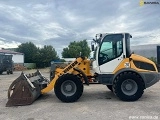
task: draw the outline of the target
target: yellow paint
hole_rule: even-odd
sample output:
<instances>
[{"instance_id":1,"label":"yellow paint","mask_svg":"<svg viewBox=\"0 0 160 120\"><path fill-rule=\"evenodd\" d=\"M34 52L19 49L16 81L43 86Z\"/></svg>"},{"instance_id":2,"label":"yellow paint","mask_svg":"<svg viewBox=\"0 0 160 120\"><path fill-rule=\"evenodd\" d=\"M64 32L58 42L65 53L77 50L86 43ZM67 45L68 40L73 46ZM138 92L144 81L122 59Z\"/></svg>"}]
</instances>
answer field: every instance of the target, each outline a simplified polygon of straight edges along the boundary
<instances>
[{"instance_id":1,"label":"yellow paint","mask_svg":"<svg viewBox=\"0 0 160 120\"><path fill-rule=\"evenodd\" d=\"M57 81L58 77L58 75L55 75L54 79L53 79L47 87L41 90L42 95L43 94L47 93L53 89L56 81Z\"/></svg>"},{"instance_id":2,"label":"yellow paint","mask_svg":"<svg viewBox=\"0 0 160 120\"><path fill-rule=\"evenodd\" d=\"M140 61L151 64L153 65L157 73L158 71L156 65L154 62L142 56L134 54L132 54L131 57L132 59L136 61L136 60L139 61ZM148 70L142 70L145 71L150 71ZM143 69L139 69L137 70L141 70ZM151 72L152 72L152 71L151 70ZM154 70L154 72L155 72L155 71Z\"/></svg>"},{"instance_id":3,"label":"yellow paint","mask_svg":"<svg viewBox=\"0 0 160 120\"><path fill-rule=\"evenodd\" d=\"M144 4L144 0L140 0L139 4L141 5L139 6L143 6Z\"/></svg>"},{"instance_id":4,"label":"yellow paint","mask_svg":"<svg viewBox=\"0 0 160 120\"><path fill-rule=\"evenodd\" d=\"M115 74L120 70L125 68L124 64L127 62L129 62L129 58L126 58L122 60L122 61L116 68L113 72L113 74Z\"/></svg>"},{"instance_id":5,"label":"yellow paint","mask_svg":"<svg viewBox=\"0 0 160 120\"><path fill-rule=\"evenodd\" d=\"M87 76L91 76L92 74L90 72L90 62L86 57L83 61L83 59L79 57L80 58L78 58L75 60L79 63L77 64L72 68L66 73L70 73L77 74L79 73L75 71L74 70L73 68L78 68L82 70L86 75ZM59 77L64 74L64 73L63 69L64 71L67 67L68 69L68 66L75 62L74 60L73 62L64 68L65 69L56 68L55 73L55 77L53 79L46 88L42 89L41 92L42 94L47 93L53 89L56 82Z\"/></svg>"},{"instance_id":6,"label":"yellow paint","mask_svg":"<svg viewBox=\"0 0 160 120\"><path fill-rule=\"evenodd\" d=\"M85 59L85 61L84 59L81 63L78 67L78 68L84 72L86 76L91 76L90 69L90 60Z\"/></svg>"},{"instance_id":7,"label":"yellow paint","mask_svg":"<svg viewBox=\"0 0 160 120\"><path fill-rule=\"evenodd\" d=\"M139 61L151 64L153 65L156 71L157 72L158 72L157 68L154 62L142 56L134 54L132 54L130 58L131 58L131 61L129 61L129 58L125 58L116 68L113 72L113 74L117 73L119 70L124 69L125 69L125 63L128 62L130 63L130 68L131 68L139 72L153 72L149 70L140 69L135 66L133 62L133 59L135 61Z\"/></svg>"},{"instance_id":8,"label":"yellow paint","mask_svg":"<svg viewBox=\"0 0 160 120\"><path fill-rule=\"evenodd\" d=\"M119 70L127 68L125 67L125 63L130 63L129 69L130 68L131 68L139 72L152 72L152 71L141 69L139 69L134 65L133 60L138 61L145 62L151 64L155 67L157 73L157 69L155 63L148 59L144 57L134 54L132 54L130 58L131 58L131 61L129 61L129 58L126 58L123 60L122 61L116 68L113 72L113 74L116 74ZM76 60L78 63L66 73L78 74L78 72L73 69L73 68L77 68L82 70L86 76L93 76L93 74L91 74L90 69L90 60L86 60L88 59L86 57L84 60L81 58L77 58ZM55 71L55 76L48 86L45 88L41 90L42 95L43 94L48 92L52 90L53 89L56 82L59 77L64 74L64 70L73 63L75 62L74 60L72 63L67 66L63 69L57 68Z\"/></svg>"}]
</instances>

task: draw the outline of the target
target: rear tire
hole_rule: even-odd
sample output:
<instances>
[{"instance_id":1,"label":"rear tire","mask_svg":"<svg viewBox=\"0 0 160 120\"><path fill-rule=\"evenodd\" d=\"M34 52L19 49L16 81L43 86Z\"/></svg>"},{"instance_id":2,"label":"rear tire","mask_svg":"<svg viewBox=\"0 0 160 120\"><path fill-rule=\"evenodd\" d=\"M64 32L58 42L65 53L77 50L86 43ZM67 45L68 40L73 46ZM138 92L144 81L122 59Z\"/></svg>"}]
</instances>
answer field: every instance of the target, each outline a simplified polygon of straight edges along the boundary
<instances>
[{"instance_id":1,"label":"rear tire","mask_svg":"<svg viewBox=\"0 0 160 120\"><path fill-rule=\"evenodd\" d=\"M116 96L120 99L124 101L135 101L139 99L142 95L144 91L144 83L140 76L135 73L130 72L127 72L123 73L117 76L113 84L113 91Z\"/></svg>"},{"instance_id":2,"label":"rear tire","mask_svg":"<svg viewBox=\"0 0 160 120\"><path fill-rule=\"evenodd\" d=\"M56 81L54 89L55 93L59 100L61 100L63 102L74 102L78 100L81 96L83 92L83 84L79 77L75 76L77 75L69 74L65 74L63 75Z\"/></svg>"},{"instance_id":3,"label":"rear tire","mask_svg":"<svg viewBox=\"0 0 160 120\"><path fill-rule=\"evenodd\" d=\"M113 92L113 90L112 85L106 85L109 90Z\"/></svg>"}]
</instances>

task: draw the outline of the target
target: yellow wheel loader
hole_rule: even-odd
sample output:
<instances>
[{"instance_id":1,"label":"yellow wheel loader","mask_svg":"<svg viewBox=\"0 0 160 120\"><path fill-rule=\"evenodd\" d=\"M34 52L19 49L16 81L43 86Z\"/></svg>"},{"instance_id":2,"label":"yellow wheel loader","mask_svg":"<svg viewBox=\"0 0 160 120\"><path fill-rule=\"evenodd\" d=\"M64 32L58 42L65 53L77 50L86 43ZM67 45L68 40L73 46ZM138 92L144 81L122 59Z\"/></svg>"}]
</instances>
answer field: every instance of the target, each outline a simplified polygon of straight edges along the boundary
<instances>
[{"instance_id":1,"label":"yellow wheel loader","mask_svg":"<svg viewBox=\"0 0 160 120\"><path fill-rule=\"evenodd\" d=\"M132 36L128 33L116 33L112 34L100 34L100 37L93 40L92 45L92 49L94 52L94 56L92 64L92 71L90 68L91 61L84 57L80 57L76 59L71 63L64 68L56 68L53 64L51 67L51 72L50 77L53 78L49 81L38 71L30 75L26 75L23 73L14 81L9 88L8 93L8 101L6 105L7 106L22 105L26 105L30 104L38 98L41 94L45 94L54 89L55 94L60 101L67 102L74 102L78 100L81 96L83 92L83 88L84 84L88 85L93 82L94 82L106 85L118 98L124 101L135 101L139 99L142 95L145 89L151 86L160 80L160 76L157 70L155 63L148 59L144 57L131 53L130 46L130 39Z\"/></svg>"}]
</instances>

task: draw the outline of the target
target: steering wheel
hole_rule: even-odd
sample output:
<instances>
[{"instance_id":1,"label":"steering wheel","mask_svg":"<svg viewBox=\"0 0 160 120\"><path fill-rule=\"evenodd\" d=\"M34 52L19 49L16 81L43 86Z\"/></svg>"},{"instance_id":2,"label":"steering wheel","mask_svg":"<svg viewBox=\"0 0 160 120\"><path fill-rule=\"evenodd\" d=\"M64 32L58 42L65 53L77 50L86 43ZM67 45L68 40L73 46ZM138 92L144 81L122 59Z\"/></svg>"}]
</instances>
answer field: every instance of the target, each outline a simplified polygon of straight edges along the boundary
<instances>
[{"instance_id":1,"label":"steering wheel","mask_svg":"<svg viewBox=\"0 0 160 120\"><path fill-rule=\"evenodd\" d=\"M110 60L109 59L108 55L104 53L101 52L99 56L100 56L100 61L103 62Z\"/></svg>"}]
</instances>

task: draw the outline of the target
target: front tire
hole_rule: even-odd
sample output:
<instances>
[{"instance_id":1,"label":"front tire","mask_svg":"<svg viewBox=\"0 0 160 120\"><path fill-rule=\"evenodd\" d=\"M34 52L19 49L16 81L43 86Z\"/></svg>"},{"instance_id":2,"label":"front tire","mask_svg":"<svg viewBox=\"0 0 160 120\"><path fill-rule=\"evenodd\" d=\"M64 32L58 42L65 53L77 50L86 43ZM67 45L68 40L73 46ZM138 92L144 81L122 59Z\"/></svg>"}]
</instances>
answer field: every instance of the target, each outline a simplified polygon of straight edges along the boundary
<instances>
[{"instance_id":1,"label":"front tire","mask_svg":"<svg viewBox=\"0 0 160 120\"><path fill-rule=\"evenodd\" d=\"M10 74L13 74L13 70L12 71L11 69Z\"/></svg>"},{"instance_id":2,"label":"front tire","mask_svg":"<svg viewBox=\"0 0 160 120\"><path fill-rule=\"evenodd\" d=\"M8 76L10 72L8 69L7 72Z\"/></svg>"},{"instance_id":3,"label":"front tire","mask_svg":"<svg viewBox=\"0 0 160 120\"><path fill-rule=\"evenodd\" d=\"M75 75L71 74L65 74L63 75L56 81L54 89L56 95L58 99L62 101L63 102L74 102L78 100L81 96L83 92L83 84L79 77Z\"/></svg>"},{"instance_id":4,"label":"front tire","mask_svg":"<svg viewBox=\"0 0 160 120\"><path fill-rule=\"evenodd\" d=\"M135 73L129 72L124 72L126 73L122 73L116 77L116 78L113 85L113 91L116 96L120 99L124 101L135 101L139 99L142 95L144 91L144 83L140 76Z\"/></svg>"}]
</instances>

